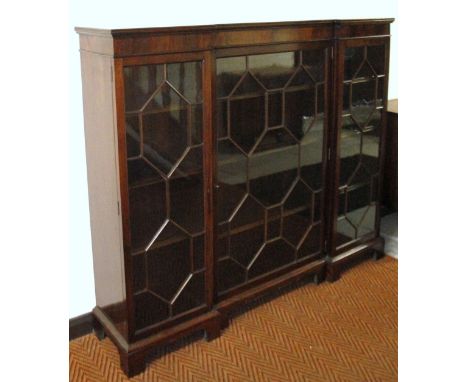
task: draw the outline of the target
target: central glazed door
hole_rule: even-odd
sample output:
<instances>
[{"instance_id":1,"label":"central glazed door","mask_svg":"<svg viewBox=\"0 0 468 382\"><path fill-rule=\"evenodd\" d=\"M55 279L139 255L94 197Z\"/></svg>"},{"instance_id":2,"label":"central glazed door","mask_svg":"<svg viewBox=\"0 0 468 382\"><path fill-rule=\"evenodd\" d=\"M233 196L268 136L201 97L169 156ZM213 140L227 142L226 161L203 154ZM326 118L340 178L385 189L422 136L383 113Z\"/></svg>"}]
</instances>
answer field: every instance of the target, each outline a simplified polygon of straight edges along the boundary
<instances>
[{"instance_id":1,"label":"central glazed door","mask_svg":"<svg viewBox=\"0 0 468 382\"><path fill-rule=\"evenodd\" d=\"M216 279L218 300L298 266L323 257L323 226L325 137L327 133L327 106L329 49L326 44L308 43L271 48L225 49L216 53L216 131L217 135L216 170Z\"/></svg>"}]
</instances>

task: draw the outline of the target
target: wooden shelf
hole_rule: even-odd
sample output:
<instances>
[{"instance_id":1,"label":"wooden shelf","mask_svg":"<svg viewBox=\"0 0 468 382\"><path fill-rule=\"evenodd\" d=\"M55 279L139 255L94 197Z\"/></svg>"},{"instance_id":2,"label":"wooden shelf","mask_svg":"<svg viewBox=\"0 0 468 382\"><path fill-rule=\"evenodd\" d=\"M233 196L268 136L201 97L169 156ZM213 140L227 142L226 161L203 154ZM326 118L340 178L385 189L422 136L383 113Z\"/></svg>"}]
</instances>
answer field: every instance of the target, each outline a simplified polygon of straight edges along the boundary
<instances>
[{"instance_id":1,"label":"wooden shelf","mask_svg":"<svg viewBox=\"0 0 468 382\"><path fill-rule=\"evenodd\" d=\"M366 83L373 82L377 79L381 79L385 77L385 75L377 75L373 77L361 77L343 81L345 85L346 84L349 85L349 84L353 84Z\"/></svg>"},{"instance_id":2,"label":"wooden shelf","mask_svg":"<svg viewBox=\"0 0 468 382\"><path fill-rule=\"evenodd\" d=\"M237 95L227 96L217 98L217 101L228 101L226 100L235 101L244 100L265 97L268 92L269 95L273 94L277 94L283 92L283 91L287 93L296 92L307 90L314 90L316 86L320 86L323 85L323 82L317 82L316 84L308 85L299 85L282 88L263 90L260 92L256 92L246 93L241 95Z\"/></svg>"},{"instance_id":3,"label":"wooden shelf","mask_svg":"<svg viewBox=\"0 0 468 382\"><path fill-rule=\"evenodd\" d=\"M230 236L245 232L251 230L260 226L264 225L264 219L260 220L253 220L253 221L230 230ZM169 239L159 242L152 248L161 248L175 244L185 240L189 239L188 235L183 234L173 236ZM302 206L292 209L283 211L283 216L287 217L303 212L310 211L310 206ZM144 253L146 246L140 246L132 250L132 255L140 255ZM269 220L268 222L274 222L280 220L281 216L275 216L274 218ZM228 236L227 231L226 233L218 234L218 238L224 238ZM193 236L199 236L204 233L199 233Z\"/></svg>"},{"instance_id":4,"label":"wooden shelf","mask_svg":"<svg viewBox=\"0 0 468 382\"><path fill-rule=\"evenodd\" d=\"M204 104L200 103L186 103L183 100L184 104L183 106L176 106L160 107L156 109L144 110L140 110L128 111L125 113L126 117L134 117L140 115L144 116L151 115L155 115L163 113L169 113L173 111L179 111L184 110L188 112L192 107L201 106Z\"/></svg>"},{"instance_id":5,"label":"wooden shelf","mask_svg":"<svg viewBox=\"0 0 468 382\"><path fill-rule=\"evenodd\" d=\"M160 176L152 178L147 178L143 180L131 183L128 188L130 190L138 188L166 182L167 181ZM198 176L202 178L203 174L201 170L186 171L178 170L176 169L172 176L167 180L171 181Z\"/></svg>"}]
</instances>

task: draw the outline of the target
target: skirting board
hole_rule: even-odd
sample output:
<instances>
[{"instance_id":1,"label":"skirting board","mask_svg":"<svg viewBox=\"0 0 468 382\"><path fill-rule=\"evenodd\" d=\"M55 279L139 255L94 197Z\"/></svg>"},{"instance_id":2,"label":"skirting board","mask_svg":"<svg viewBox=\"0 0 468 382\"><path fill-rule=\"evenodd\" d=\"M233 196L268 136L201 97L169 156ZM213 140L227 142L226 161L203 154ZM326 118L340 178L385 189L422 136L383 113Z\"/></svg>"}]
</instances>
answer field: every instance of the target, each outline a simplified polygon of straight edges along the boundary
<instances>
[{"instance_id":1,"label":"skirting board","mask_svg":"<svg viewBox=\"0 0 468 382\"><path fill-rule=\"evenodd\" d=\"M79 316L69 319L69 341L78 338L87 334L91 333L93 329L93 316L92 311Z\"/></svg>"}]
</instances>

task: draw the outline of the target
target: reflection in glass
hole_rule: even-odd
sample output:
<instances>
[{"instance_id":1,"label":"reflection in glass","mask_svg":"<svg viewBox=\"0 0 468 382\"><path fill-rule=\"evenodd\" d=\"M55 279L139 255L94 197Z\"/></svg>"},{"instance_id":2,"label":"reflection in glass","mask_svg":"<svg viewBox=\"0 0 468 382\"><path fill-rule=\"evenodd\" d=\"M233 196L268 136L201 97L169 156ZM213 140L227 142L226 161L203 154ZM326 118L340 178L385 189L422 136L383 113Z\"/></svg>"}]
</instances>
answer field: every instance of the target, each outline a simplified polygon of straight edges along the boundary
<instances>
[{"instance_id":1,"label":"reflection in glass","mask_svg":"<svg viewBox=\"0 0 468 382\"><path fill-rule=\"evenodd\" d=\"M235 86L241 78L246 69L246 61L245 57L230 57L226 58L220 58L216 60L217 85L216 90L217 97L219 98L228 96L233 90Z\"/></svg>"},{"instance_id":2,"label":"reflection in glass","mask_svg":"<svg viewBox=\"0 0 468 382\"><path fill-rule=\"evenodd\" d=\"M228 122L228 129L231 139L240 146L246 154L252 149L256 141L260 136L265 127L265 98L264 89L258 81L251 75L247 73L241 80L236 87L234 93L230 98L228 102L229 113Z\"/></svg>"},{"instance_id":3,"label":"reflection in glass","mask_svg":"<svg viewBox=\"0 0 468 382\"><path fill-rule=\"evenodd\" d=\"M127 154L128 158L137 157L141 155L141 146L140 148L141 140L140 125L138 116L130 116L126 118L126 132Z\"/></svg>"},{"instance_id":4,"label":"reflection in glass","mask_svg":"<svg viewBox=\"0 0 468 382\"><path fill-rule=\"evenodd\" d=\"M244 267L248 267L256 254L263 244L264 234L263 221L264 223L264 210L260 204L248 195L243 201L240 208L236 209L235 214L231 217L229 225L229 238L231 258Z\"/></svg>"},{"instance_id":5,"label":"reflection in glass","mask_svg":"<svg viewBox=\"0 0 468 382\"><path fill-rule=\"evenodd\" d=\"M385 63L385 46L380 46L349 48L345 50L345 77L343 97L343 111L340 138L340 152L339 207L337 225L337 247L341 246L375 231L375 226L377 202L377 181L379 174L379 159L380 135L383 101L383 88L385 81L384 71Z\"/></svg>"},{"instance_id":6,"label":"reflection in glass","mask_svg":"<svg viewBox=\"0 0 468 382\"><path fill-rule=\"evenodd\" d=\"M218 184L217 201L217 287L220 294L287 265L295 264L299 259L312 258L321 254L321 198L325 99L325 48L316 50L273 53L218 59L216 71L217 107L217 180Z\"/></svg>"},{"instance_id":7,"label":"reflection in glass","mask_svg":"<svg viewBox=\"0 0 468 382\"><path fill-rule=\"evenodd\" d=\"M385 75L385 45L376 45L374 46L367 46L367 58L374 71L379 75Z\"/></svg>"},{"instance_id":8,"label":"reflection in glass","mask_svg":"<svg viewBox=\"0 0 468 382\"><path fill-rule=\"evenodd\" d=\"M185 157L169 180L170 207L171 219L182 227L191 234L195 234L203 232L204 227L203 198L203 175L202 168L203 164L202 157L203 156L201 146L190 150Z\"/></svg>"},{"instance_id":9,"label":"reflection in glass","mask_svg":"<svg viewBox=\"0 0 468 382\"><path fill-rule=\"evenodd\" d=\"M201 70L201 62L185 62L183 63L172 63L167 65L167 77L168 81L185 100L191 104L198 104L202 102Z\"/></svg>"},{"instance_id":10,"label":"reflection in glass","mask_svg":"<svg viewBox=\"0 0 468 382\"><path fill-rule=\"evenodd\" d=\"M156 182L140 187L131 188L129 191L129 204L131 216L130 222L132 246L136 250L141 250L145 248L155 234L155 227L160 227L163 223L166 217L166 186L164 181L160 178L160 182Z\"/></svg>"},{"instance_id":11,"label":"reflection in glass","mask_svg":"<svg viewBox=\"0 0 468 382\"><path fill-rule=\"evenodd\" d=\"M297 65L296 64L299 60L299 52L284 52L282 53L277 53L248 56L248 66L251 71L267 89L274 89L283 88L294 72Z\"/></svg>"},{"instance_id":12,"label":"reflection in glass","mask_svg":"<svg viewBox=\"0 0 468 382\"><path fill-rule=\"evenodd\" d=\"M157 168L167 174L169 173L185 150L188 144L188 124L189 110L188 106L183 99L179 97L173 89L164 85L159 93L154 96L144 110L145 114L143 116L144 156Z\"/></svg>"},{"instance_id":13,"label":"reflection in glass","mask_svg":"<svg viewBox=\"0 0 468 382\"><path fill-rule=\"evenodd\" d=\"M268 92L268 127L282 126L283 122L283 92Z\"/></svg>"},{"instance_id":14,"label":"reflection in glass","mask_svg":"<svg viewBox=\"0 0 468 382\"><path fill-rule=\"evenodd\" d=\"M245 198L247 190L247 158L243 152L230 140L218 140L218 154L217 179L219 186L217 195L218 203L217 218L219 222L223 222L227 221L241 201Z\"/></svg>"},{"instance_id":15,"label":"reflection in glass","mask_svg":"<svg viewBox=\"0 0 468 382\"><path fill-rule=\"evenodd\" d=\"M312 123L316 114L315 105L316 96L315 91L315 84L312 82L311 77L303 71L298 72L288 87L285 93L286 125L297 139L301 139L307 131ZM293 85L298 83L300 85Z\"/></svg>"},{"instance_id":16,"label":"reflection in glass","mask_svg":"<svg viewBox=\"0 0 468 382\"><path fill-rule=\"evenodd\" d=\"M161 84L164 78L164 65L145 65L143 66L133 66L124 68L125 103L125 108L127 112L141 110L151 95Z\"/></svg>"},{"instance_id":17,"label":"reflection in glass","mask_svg":"<svg viewBox=\"0 0 468 382\"><path fill-rule=\"evenodd\" d=\"M202 82L202 62L184 62L167 64L126 67L124 71L125 80L127 159L131 245L136 330L142 330L204 304L204 216L202 138L203 115Z\"/></svg>"},{"instance_id":18,"label":"reflection in glass","mask_svg":"<svg viewBox=\"0 0 468 382\"><path fill-rule=\"evenodd\" d=\"M285 129L275 129L277 130L268 131L258 143L249 160L250 192L255 197L266 207L280 203L289 191L298 175L299 153L299 146L293 136Z\"/></svg>"},{"instance_id":19,"label":"reflection in glass","mask_svg":"<svg viewBox=\"0 0 468 382\"><path fill-rule=\"evenodd\" d=\"M302 59L304 67L310 75L311 75L315 82L323 82L325 79L325 70L324 66L326 61L325 60L325 55L326 51L322 49L316 49L314 50L308 50L302 51Z\"/></svg>"}]
</instances>

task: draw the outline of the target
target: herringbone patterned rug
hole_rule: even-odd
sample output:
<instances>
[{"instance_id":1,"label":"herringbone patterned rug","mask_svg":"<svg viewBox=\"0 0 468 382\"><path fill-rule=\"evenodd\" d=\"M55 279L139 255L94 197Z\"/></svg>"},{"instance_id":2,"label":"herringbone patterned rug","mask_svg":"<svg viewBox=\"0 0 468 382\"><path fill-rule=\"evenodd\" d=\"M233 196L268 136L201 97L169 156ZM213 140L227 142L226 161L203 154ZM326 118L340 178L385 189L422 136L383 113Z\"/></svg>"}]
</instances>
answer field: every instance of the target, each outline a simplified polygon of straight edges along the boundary
<instances>
[{"instance_id":1,"label":"herringbone patterned rug","mask_svg":"<svg viewBox=\"0 0 468 382\"><path fill-rule=\"evenodd\" d=\"M341 280L333 284L325 282L317 286L310 283L299 284L261 305L257 305L235 318L219 339L207 343L197 335L166 348L157 350L150 359L145 372L133 378L132 381L243 381L266 381L270 382L301 381L353 381L360 382L397 380L397 261L388 257L377 262L367 261L344 273ZM88 335L70 342L70 381L128 381L119 367L119 357L116 349L109 339L99 342L94 335Z\"/></svg>"}]
</instances>

